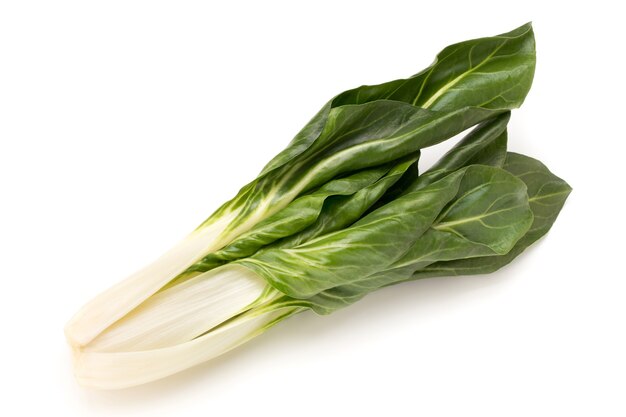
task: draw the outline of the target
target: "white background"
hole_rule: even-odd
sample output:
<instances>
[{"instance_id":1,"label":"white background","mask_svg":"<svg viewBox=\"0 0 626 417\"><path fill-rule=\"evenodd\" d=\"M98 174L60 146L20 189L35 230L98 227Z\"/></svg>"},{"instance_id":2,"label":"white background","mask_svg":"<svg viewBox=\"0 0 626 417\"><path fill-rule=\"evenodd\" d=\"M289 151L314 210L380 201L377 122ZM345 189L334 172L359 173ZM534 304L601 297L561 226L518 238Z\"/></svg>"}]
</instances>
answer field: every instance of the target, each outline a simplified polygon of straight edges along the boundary
<instances>
[{"instance_id":1,"label":"white background","mask_svg":"<svg viewBox=\"0 0 626 417\"><path fill-rule=\"evenodd\" d=\"M624 95L624 49L623 14L610 2L517 2L443 1L323 2L141 2L2 1L0 8L0 275L2 282L0 309L2 415L124 416L329 415L518 416L625 416L626 364L625 358L626 278L623 267ZM537 157L575 188L552 232L509 267L490 276L428 280L385 289L327 318L304 313L283 323L257 339L215 361L157 383L120 392L100 392L83 389L74 382L62 329L74 311L91 297L157 256L185 235L259 171L332 95L349 88L411 75L429 64L442 47L457 41L508 31L532 19L537 37L537 70L534 86L523 108L514 112L510 128L510 149ZM437 152L429 152L424 159L432 162Z\"/></svg>"}]
</instances>

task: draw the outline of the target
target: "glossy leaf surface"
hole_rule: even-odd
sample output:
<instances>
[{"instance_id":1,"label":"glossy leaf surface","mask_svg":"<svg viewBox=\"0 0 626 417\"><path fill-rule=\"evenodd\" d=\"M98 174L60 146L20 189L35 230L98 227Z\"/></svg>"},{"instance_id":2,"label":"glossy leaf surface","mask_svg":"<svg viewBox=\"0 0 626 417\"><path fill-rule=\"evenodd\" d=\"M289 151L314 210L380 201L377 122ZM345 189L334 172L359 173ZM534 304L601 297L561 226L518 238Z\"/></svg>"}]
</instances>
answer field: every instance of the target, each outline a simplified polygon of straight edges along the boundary
<instances>
[{"instance_id":1,"label":"glossy leaf surface","mask_svg":"<svg viewBox=\"0 0 626 417\"><path fill-rule=\"evenodd\" d=\"M501 169L483 166L472 166L453 173L430 185L401 197L374 211L347 229L326 235L294 248L269 250L240 261L241 264L254 270L266 279L270 284L284 293L295 298L309 298L331 288L351 285L370 290L410 276L421 264L457 256L473 256L496 253L505 253L526 232L532 220L524 183Z\"/></svg>"},{"instance_id":2,"label":"glossy leaf surface","mask_svg":"<svg viewBox=\"0 0 626 417\"><path fill-rule=\"evenodd\" d=\"M572 188L566 182L549 171L547 167L537 160L524 155L509 152L504 168L525 182L527 186L530 205L534 215L534 220L529 230L507 254L499 256L491 256L472 259L462 259L451 261L435 263L414 274L414 279L442 276L457 275L469 275L491 273L508 264L526 249L549 231L562 208Z\"/></svg>"},{"instance_id":3,"label":"glossy leaf surface","mask_svg":"<svg viewBox=\"0 0 626 417\"><path fill-rule=\"evenodd\" d=\"M534 40L532 27L528 24L505 34L463 42L447 47L439 54L435 63L415 76L374 86L364 86L344 92L328 102L294 139L287 148L266 165L259 177L242 189L237 197L224 205L212 218L220 217L228 212L237 214L225 232L228 241L254 226L258 219L265 218L280 210L298 196L344 173L384 164L425 147L438 143L498 114L520 106L524 100L532 82L535 63Z\"/></svg>"},{"instance_id":4,"label":"glossy leaf surface","mask_svg":"<svg viewBox=\"0 0 626 417\"><path fill-rule=\"evenodd\" d=\"M343 212L348 211L349 207L356 206L351 212L352 221L356 220L360 214L401 177L408 168L418 160L419 152L389 164L361 171L343 178L331 180L318 189L296 199L282 210L266 218L222 249L211 253L189 268L187 272L204 272L228 262L251 255L261 248L281 239L297 234L300 241L310 238L318 227L327 230L334 228L329 225L331 218L340 226L345 223ZM345 202L342 207L338 207L337 201ZM334 196L337 202L327 201Z\"/></svg>"}]
</instances>

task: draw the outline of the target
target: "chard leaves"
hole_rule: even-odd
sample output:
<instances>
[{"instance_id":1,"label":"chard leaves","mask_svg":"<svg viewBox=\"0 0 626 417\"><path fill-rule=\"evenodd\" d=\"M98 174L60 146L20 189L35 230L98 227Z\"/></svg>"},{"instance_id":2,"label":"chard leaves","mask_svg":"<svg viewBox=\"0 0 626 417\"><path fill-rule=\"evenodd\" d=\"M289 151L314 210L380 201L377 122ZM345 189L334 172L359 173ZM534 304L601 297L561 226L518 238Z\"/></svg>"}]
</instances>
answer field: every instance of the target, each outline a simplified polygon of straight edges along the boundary
<instances>
[{"instance_id":1,"label":"chard leaves","mask_svg":"<svg viewBox=\"0 0 626 417\"><path fill-rule=\"evenodd\" d=\"M398 198L364 217L348 228L321 236L294 248L282 249L270 249L238 261L238 263L251 269L263 276L273 287L286 294L295 298L305 298L310 297L326 289L354 281L386 267L401 256L410 247L414 240L428 228L447 204L455 195L462 176L454 174L423 189Z\"/></svg>"},{"instance_id":2,"label":"chard leaves","mask_svg":"<svg viewBox=\"0 0 626 417\"><path fill-rule=\"evenodd\" d=\"M287 296L282 301L286 303L306 306L321 314L327 314L356 302L368 293L378 288L410 280L433 277L491 273L508 264L528 247L548 232L558 215L571 191L570 185L550 172L541 162L527 156L508 152L503 168L516 177L518 182L524 182L527 205L523 203L524 197L518 193L516 198L526 209L520 210L521 206L512 205L509 214L513 214L509 227L516 231L517 239L506 232L499 237L495 229L488 227L480 227L467 231L479 233L459 236L446 232L436 224L421 236L407 253L387 269L371 276L355 282L326 290L306 300L289 300ZM494 239L491 243L486 239L491 233ZM519 232L528 229L520 238ZM509 241L504 242L500 239L508 237ZM529 217L527 207L533 213ZM467 208L474 209L471 203ZM519 217L513 215L517 210ZM455 152L454 148L448 155ZM480 136L474 135L474 140Z\"/></svg>"},{"instance_id":3,"label":"chard leaves","mask_svg":"<svg viewBox=\"0 0 626 417\"><path fill-rule=\"evenodd\" d=\"M521 106L530 88L535 68L535 48L532 27L528 24L501 35L462 42L445 48L430 67L409 78L348 90L331 99L258 176L218 210L191 235L152 264L95 298L71 320L65 332L77 355L80 379L111 387L143 382L190 366L188 352L196 363L233 347L292 314L308 308L324 315L355 302L373 290L405 281L436 276L487 273L506 265L550 229L572 188L536 160L507 151L507 126L511 109ZM417 166L421 149L441 142L473 127L471 132L421 176ZM155 349L134 349L133 343L111 351L97 342L122 338L127 341L145 334L154 340L167 339ZM158 355L182 360L164 369ZM130 383L121 367L137 369ZM144 318L151 322L146 334Z\"/></svg>"},{"instance_id":4,"label":"chard leaves","mask_svg":"<svg viewBox=\"0 0 626 417\"><path fill-rule=\"evenodd\" d=\"M432 184L403 196L370 213L347 229L328 234L291 249L270 249L238 262L254 270L280 291L294 298L319 298L322 291L340 287L330 292L344 292L351 286L357 287L351 291L363 293L362 288L372 289L409 277L424 262L428 263L456 256L474 256L505 252L526 232L532 220L524 183L506 171L497 168L484 166L472 166L455 172ZM315 301L316 310L321 311L334 306L321 307L321 302Z\"/></svg>"},{"instance_id":5,"label":"chard leaves","mask_svg":"<svg viewBox=\"0 0 626 417\"><path fill-rule=\"evenodd\" d=\"M528 231L507 254L496 256L491 256L472 259L461 259L435 263L415 273L413 279L452 275L469 275L491 273L506 265L549 231L562 208L572 188L566 182L549 171L547 167L537 160L524 155L508 152L504 168L526 183L530 205L534 218L533 223Z\"/></svg>"},{"instance_id":6,"label":"chard leaves","mask_svg":"<svg viewBox=\"0 0 626 417\"><path fill-rule=\"evenodd\" d=\"M529 23L502 35L458 43L444 49L431 66L410 78L348 90L328 102L283 151L267 164L259 176L219 211L239 211L232 227L233 242L189 268L200 272L233 261L257 272L285 295L277 305L297 304L325 314L355 301L376 288L412 279L456 273L478 273L502 266L548 230L569 191L566 184L557 182L542 165L539 170L532 160L506 152L509 110L521 106L531 85L535 66L535 49L532 29ZM477 126L431 168L418 177L416 160L419 150L445 140L473 126Z\"/></svg>"},{"instance_id":7,"label":"chard leaves","mask_svg":"<svg viewBox=\"0 0 626 417\"><path fill-rule=\"evenodd\" d=\"M374 86L365 86L344 92L333 101L333 105L359 104L382 99L401 101L425 108L448 111L461 107L481 107L495 109L517 107L521 105L526 94L531 85L535 66L535 46L532 25L528 23L510 32L496 36L466 41L449 46L440 52L432 65L414 76L404 80L397 80Z\"/></svg>"},{"instance_id":8,"label":"chard leaves","mask_svg":"<svg viewBox=\"0 0 626 417\"><path fill-rule=\"evenodd\" d=\"M211 253L190 267L186 272L204 272L228 262L254 254L261 248L283 238L283 245L288 243L286 237L298 235L291 240L293 246L297 240L302 241L314 235L317 229L328 231L345 225L346 221L353 222L410 168L419 159L419 152L388 164L360 171L346 177L332 180L315 190L296 199L280 211L266 218L239 236L232 242L220 250Z\"/></svg>"},{"instance_id":9,"label":"chard leaves","mask_svg":"<svg viewBox=\"0 0 626 417\"><path fill-rule=\"evenodd\" d=\"M226 215L233 218L222 234L222 241L231 241L247 231L260 221L285 208L291 201L335 178L356 171L384 164L445 140L475 125L518 106L524 101L533 77L535 61L533 32L529 24L506 34L463 42L443 49L434 64L413 77L373 86L364 86L344 92L328 102L298 134L286 149L269 162L256 179L244 187L235 198L221 207L204 225L210 225Z\"/></svg>"},{"instance_id":10,"label":"chard leaves","mask_svg":"<svg viewBox=\"0 0 626 417\"><path fill-rule=\"evenodd\" d=\"M462 176L457 190L457 194L425 232L416 238L410 248L398 259L388 266L369 276L365 276L353 282L324 291L308 299L310 307L320 314L327 314L338 308L351 304L375 289L412 279L415 272L435 262L452 259L469 258L507 253L526 232L530 226L533 216L529 206L525 183L504 170L492 167L474 165L462 169L447 177L458 175Z\"/></svg>"}]
</instances>

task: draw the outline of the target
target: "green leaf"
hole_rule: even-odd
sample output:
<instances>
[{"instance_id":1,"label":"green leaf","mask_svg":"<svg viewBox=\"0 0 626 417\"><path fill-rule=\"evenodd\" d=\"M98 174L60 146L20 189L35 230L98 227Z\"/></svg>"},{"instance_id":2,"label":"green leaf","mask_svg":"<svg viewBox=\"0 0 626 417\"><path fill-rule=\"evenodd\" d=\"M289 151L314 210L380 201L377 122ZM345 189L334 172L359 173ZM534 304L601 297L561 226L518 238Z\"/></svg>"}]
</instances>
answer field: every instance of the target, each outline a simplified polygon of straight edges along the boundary
<instances>
[{"instance_id":1,"label":"green leaf","mask_svg":"<svg viewBox=\"0 0 626 417\"><path fill-rule=\"evenodd\" d=\"M400 197L366 216L351 227L313 240L292 249L277 249L264 251L237 262L260 274L275 288L293 298L309 299L298 303L307 303L318 312L327 313L341 305L354 301L373 289L411 278L414 271L423 265L440 260L507 252L527 230L533 220L524 183L502 169L483 166L472 166L460 170L422 189Z\"/></svg>"},{"instance_id":2,"label":"green leaf","mask_svg":"<svg viewBox=\"0 0 626 417\"><path fill-rule=\"evenodd\" d=\"M519 238L525 234L532 222L532 213L529 207L525 184L517 178L500 169L484 169L479 166L471 166L467 169L474 174L465 176L459 191L460 196L444 210L430 230L434 234L444 234L447 238L451 234L456 236L462 240L470 240L484 247L477 248L479 252L498 254L504 254L508 252ZM418 251L421 255L424 250L424 245L419 245ZM436 255L439 260L442 255Z\"/></svg>"},{"instance_id":3,"label":"green leaf","mask_svg":"<svg viewBox=\"0 0 626 417\"><path fill-rule=\"evenodd\" d=\"M266 165L259 177L243 188L235 198L223 206L200 227L208 226L223 217L233 218L222 234L222 241L230 241L248 230L260 221L283 209L294 199L336 177L351 172L384 164L445 140L481 122L521 105L531 85L535 63L534 40L532 27L528 24L506 34L463 42L447 47L439 54L435 63L413 77L373 86L364 86L344 92L328 102L294 139L287 148Z\"/></svg>"},{"instance_id":4,"label":"green leaf","mask_svg":"<svg viewBox=\"0 0 626 417\"><path fill-rule=\"evenodd\" d=\"M381 99L396 100L435 110L452 110L460 107L471 106L496 109L519 107L532 83L535 65L535 43L531 24L528 23L510 32L492 37L476 39L452 45L440 52L432 65L416 75L406 80L397 80L374 86L365 86L345 92L334 100L332 104L360 104Z\"/></svg>"},{"instance_id":5,"label":"green leaf","mask_svg":"<svg viewBox=\"0 0 626 417\"><path fill-rule=\"evenodd\" d=\"M289 244L293 245L311 238L322 230L327 231L334 230L346 224L346 220L353 222L389 187L395 183L409 167L415 163L419 157L419 152L388 164L361 171L343 178L332 180L316 190L296 199L282 210L266 218L222 249L209 254L188 269L185 273L205 272L218 266L253 254L263 247L282 239L282 246ZM334 196L338 200L328 201Z\"/></svg>"},{"instance_id":6,"label":"green leaf","mask_svg":"<svg viewBox=\"0 0 626 417\"><path fill-rule=\"evenodd\" d=\"M286 208L266 219L221 250L210 254L201 261L191 267L187 272L203 272L222 264L260 252L278 248L293 248L318 236L332 232L348 226L358 219L392 185L413 165L415 169L409 180L414 181L417 176L416 157L408 157L387 174L374 183L354 192L358 188L364 185L352 183L352 187L344 188L345 180L338 181L337 185L332 181L318 190L297 199ZM460 168L470 164L483 162L487 164L500 165L506 154L506 126L511 114L507 112L480 124L413 184L404 184L401 188L405 193L413 189L422 188ZM370 171L368 178L374 178L380 176L380 168ZM355 179L364 177L360 173ZM393 196L387 202L397 197Z\"/></svg>"},{"instance_id":7,"label":"green leaf","mask_svg":"<svg viewBox=\"0 0 626 417\"><path fill-rule=\"evenodd\" d=\"M510 118L510 112L506 112L478 125L451 149L432 167L420 175L416 164L415 169L409 171L374 205L373 210L393 200L399 196L417 190L426 186L465 166L476 164L502 167L506 154L506 145L507 139L506 126Z\"/></svg>"},{"instance_id":8,"label":"green leaf","mask_svg":"<svg viewBox=\"0 0 626 417\"><path fill-rule=\"evenodd\" d=\"M533 220L524 183L513 175L499 168L474 165L463 169L454 174L464 173L455 197L444 209L434 222L412 245L405 254L383 270L345 285L332 288L308 299L314 311L325 314L356 301L368 293L378 288L413 279L415 272L435 262L453 259L464 259L482 256L507 253L528 230Z\"/></svg>"},{"instance_id":9,"label":"green leaf","mask_svg":"<svg viewBox=\"0 0 626 417\"><path fill-rule=\"evenodd\" d=\"M383 177L373 184L364 188L349 196L333 196L326 200L319 216L313 224L300 232L278 241L274 244L267 247L268 249L277 248L289 248L297 246L324 234L333 232L349 226L359 219L367 211L392 187L407 177L412 178L417 168L417 156L405 158Z\"/></svg>"},{"instance_id":10,"label":"green leaf","mask_svg":"<svg viewBox=\"0 0 626 417\"><path fill-rule=\"evenodd\" d=\"M550 172L547 167L535 159L515 153L508 153L504 168L525 182L527 186L530 206L534 216L534 220L529 230L506 255L490 256L472 259L462 259L451 261L435 263L414 274L413 279L453 275L467 275L491 273L508 264L526 249L549 231L562 208L571 190L570 186L560 178Z\"/></svg>"},{"instance_id":11,"label":"green leaf","mask_svg":"<svg viewBox=\"0 0 626 417\"><path fill-rule=\"evenodd\" d=\"M255 271L263 277L276 289L294 298L308 298L326 289L349 283L370 275L387 267L405 253L416 239L429 227L446 205L455 195L462 177L461 173L451 175L423 189L399 198L367 215L350 227L321 236L294 248L267 250L235 262Z\"/></svg>"}]
</instances>

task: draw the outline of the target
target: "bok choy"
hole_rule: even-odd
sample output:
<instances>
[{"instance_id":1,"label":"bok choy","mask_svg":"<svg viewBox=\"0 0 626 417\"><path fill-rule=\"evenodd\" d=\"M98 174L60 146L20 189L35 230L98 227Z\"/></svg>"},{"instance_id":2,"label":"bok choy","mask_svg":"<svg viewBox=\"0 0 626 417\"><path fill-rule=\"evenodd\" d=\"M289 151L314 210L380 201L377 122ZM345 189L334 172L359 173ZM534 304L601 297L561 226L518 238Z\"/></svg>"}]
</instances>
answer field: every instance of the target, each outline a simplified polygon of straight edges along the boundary
<instances>
[{"instance_id":1,"label":"bok choy","mask_svg":"<svg viewBox=\"0 0 626 417\"><path fill-rule=\"evenodd\" d=\"M490 272L506 264L550 229L571 188L535 159L507 152L507 126L511 109L521 106L530 88L535 68L534 36L529 23L506 34L463 42L445 48L430 67L407 79L348 90L331 99L277 156L251 181L184 240L152 264L99 295L79 311L66 326L66 334L74 353L75 374L82 384L103 388L121 388L155 380L208 360L252 338L283 319L307 309L325 315L354 302L378 288L420 278ZM417 169L420 150L474 128L429 170L420 174Z\"/></svg>"}]
</instances>

